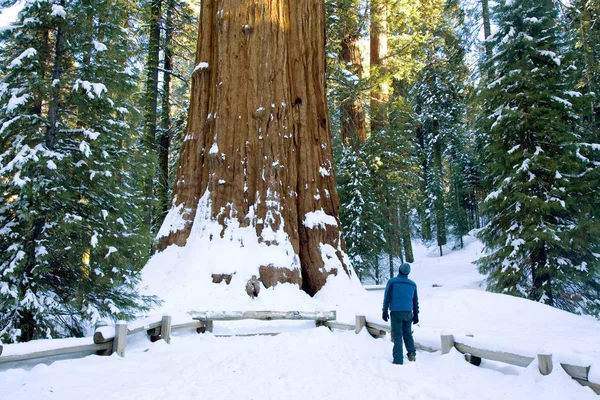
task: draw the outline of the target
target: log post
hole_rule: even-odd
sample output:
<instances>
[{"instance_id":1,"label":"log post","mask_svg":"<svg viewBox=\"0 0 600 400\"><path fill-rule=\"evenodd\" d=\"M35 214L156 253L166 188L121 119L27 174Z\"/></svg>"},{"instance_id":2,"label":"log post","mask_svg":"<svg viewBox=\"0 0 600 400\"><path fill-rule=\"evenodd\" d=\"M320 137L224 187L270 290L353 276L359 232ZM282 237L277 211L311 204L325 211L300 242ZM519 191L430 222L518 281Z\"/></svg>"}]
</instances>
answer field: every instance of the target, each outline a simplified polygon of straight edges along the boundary
<instances>
[{"instance_id":1,"label":"log post","mask_svg":"<svg viewBox=\"0 0 600 400\"><path fill-rule=\"evenodd\" d=\"M109 342L113 342L110 348L96 351L96 355L103 356L107 356L113 353L112 346L114 346L114 337L108 334L108 332L104 332L100 329L98 329L107 325L100 325L96 324L96 329L93 336L93 340L95 344L103 344Z\"/></svg>"},{"instance_id":2,"label":"log post","mask_svg":"<svg viewBox=\"0 0 600 400\"><path fill-rule=\"evenodd\" d=\"M464 355L466 361L473 365L478 366L480 366L482 361L482 360L480 357L474 356L471 354L468 353Z\"/></svg>"},{"instance_id":3,"label":"log post","mask_svg":"<svg viewBox=\"0 0 600 400\"><path fill-rule=\"evenodd\" d=\"M450 351L454 346L454 339L453 335L445 335L441 334L441 340L442 354L446 354L450 352Z\"/></svg>"},{"instance_id":4,"label":"log post","mask_svg":"<svg viewBox=\"0 0 600 400\"><path fill-rule=\"evenodd\" d=\"M164 341L168 343L170 343L171 335L171 323L172 317L169 315L164 315L162 318L161 331L161 335Z\"/></svg>"},{"instance_id":5,"label":"log post","mask_svg":"<svg viewBox=\"0 0 600 400\"><path fill-rule=\"evenodd\" d=\"M113 344L113 353L117 353L119 356L124 357L125 353L126 340L127 336L127 326L125 322L119 321L115 326L115 336Z\"/></svg>"},{"instance_id":6,"label":"log post","mask_svg":"<svg viewBox=\"0 0 600 400\"><path fill-rule=\"evenodd\" d=\"M552 354L538 354L537 356L538 360L539 368L540 373L545 376L550 374L552 372L553 368Z\"/></svg>"},{"instance_id":7,"label":"log post","mask_svg":"<svg viewBox=\"0 0 600 400\"><path fill-rule=\"evenodd\" d=\"M200 320L201 326L196 329L197 333L213 332L213 320Z\"/></svg>"},{"instance_id":8,"label":"log post","mask_svg":"<svg viewBox=\"0 0 600 400\"><path fill-rule=\"evenodd\" d=\"M161 337L162 327L159 327L155 328L147 330L147 334L149 335L151 343L152 342L153 343L159 340L160 340Z\"/></svg>"},{"instance_id":9,"label":"log post","mask_svg":"<svg viewBox=\"0 0 600 400\"><path fill-rule=\"evenodd\" d=\"M482 359L469 353L465 353L464 356L466 361L473 365L478 366L480 366L481 365ZM474 336L472 333L468 333L464 336L474 338Z\"/></svg>"},{"instance_id":10,"label":"log post","mask_svg":"<svg viewBox=\"0 0 600 400\"><path fill-rule=\"evenodd\" d=\"M357 315L355 319L355 333L358 334L366 325L366 317L362 315Z\"/></svg>"}]
</instances>

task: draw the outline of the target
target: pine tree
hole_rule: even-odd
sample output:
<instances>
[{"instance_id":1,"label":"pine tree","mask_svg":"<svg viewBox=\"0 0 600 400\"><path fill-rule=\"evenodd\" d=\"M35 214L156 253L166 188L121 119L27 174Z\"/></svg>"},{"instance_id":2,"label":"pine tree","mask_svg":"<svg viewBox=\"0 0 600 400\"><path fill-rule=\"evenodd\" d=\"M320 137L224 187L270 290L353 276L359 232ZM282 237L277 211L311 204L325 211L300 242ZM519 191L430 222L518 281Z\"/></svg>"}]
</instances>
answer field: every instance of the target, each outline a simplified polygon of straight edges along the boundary
<instances>
[{"instance_id":1,"label":"pine tree","mask_svg":"<svg viewBox=\"0 0 600 400\"><path fill-rule=\"evenodd\" d=\"M466 143L465 114L467 69L464 62L464 50L458 30L462 19L462 12L456 2L448 1L444 10L441 23L434 27L426 50L425 64L411 92L420 145L423 169L425 215L428 215L436 234L437 244L442 255L442 248L447 242L450 232L460 238L468 232L467 208L470 189L466 184L466 168L471 162Z\"/></svg>"},{"instance_id":2,"label":"pine tree","mask_svg":"<svg viewBox=\"0 0 600 400\"><path fill-rule=\"evenodd\" d=\"M136 157L131 146L132 127L128 123L133 110L126 102L136 88L132 70L128 64L129 38L126 28L128 15L125 2L108 0L100 2L58 1L26 2L13 29L2 36L0 95L0 270L3 279L0 285L0 336L3 341L27 341L39 337L82 336L87 325L102 317L129 318L138 310L146 309L155 300L137 295L138 270L145 258L143 245L147 237L141 228L133 175L127 170Z\"/></svg>"},{"instance_id":3,"label":"pine tree","mask_svg":"<svg viewBox=\"0 0 600 400\"><path fill-rule=\"evenodd\" d=\"M513 0L499 2L493 13L499 30L491 40L495 54L486 67L487 85L481 95L490 114L486 119L489 143L485 151L493 178L494 190L485 198L489 221L480 235L490 253L478 261L481 272L488 274L488 289L527 298L571 311L597 313L599 303L597 290L598 262L594 253L597 246L591 239L576 235L581 223L581 204L585 203L578 188L578 179L584 167L577 153L576 119L574 101L579 97L570 78L574 69L560 28L556 6L552 0Z\"/></svg>"},{"instance_id":4,"label":"pine tree","mask_svg":"<svg viewBox=\"0 0 600 400\"><path fill-rule=\"evenodd\" d=\"M160 125L158 130L159 170L157 197L159 206L156 225L160 226L169 207L182 140L185 135L186 123L190 97L191 74L194 68L195 47L197 38L198 17L197 10L184 0L168 0L165 5L164 18L164 31L162 57L162 84L159 89L160 95Z\"/></svg>"},{"instance_id":5,"label":"pine tree","mask_svg":"<svg viewBox=\"0 0 600 400\"><path fill-rule=\"evenodd\" d=\"M409 205L414 201L415 189L413 183L417 181L416 158L412 155L414 151L408 128L410 119L409 113L405 110L402 97L398 98L393 92L389 104L389 113L386 121L387 129L373 132L364 147L370 170L370 184L373 201L377 204L380 220L379 224L384 234L385 244L382 249L388 260L389 276L393 276L398 272L394 265L394 260L406 261L410 262L414 261L410 236L410 229L407 216Z\"/></svg>"},{"instance_id":6,"label":"pine tree","mask_svg":"<svg viewBox=\"0 0 600 400\"><path fill-rule=\"evenodd\" d=\"M598 237L600 237L600 200L597 194L597 189L600 185L600 105L600 70L599 66L600 42L600 29L598 23L600 16L600 4L596 1L577 0L571 3L566 26L568 33L574 35L571 46L577 56L576 60L578 84L576 89L583 94L580 98L574 99L573 103L579 106L581 117L579 121L577 152L579 159L584 165L584 171L579 175L575 189L581 199L578 203L580 216L579 223L571 238L571 249L576 261L585 265L584 271L579 271L581 282L570 290L585 294L580 298L588 303L582 308L593 314L600 315L597 299L600 295L600 267L587 264L592 255L598 252Z\"/></svg>"},{"instance_id":7,"label":"pine tree","mask_svg":"<svg viewBox=\"0 0 600 400\"><path fill-rule=\"evenodd\" d=\"M383 228L381 226L383 221L378 205L374 200L371 173L371 169L368 164L367 154L363 151L357 151L351 148L343 147L338 162L336 175L340 198L340 219L344 228L344 238L346 242L348 256L361 281L373 279L378 285L381 281L381 274L378 267L378 258L385 243Z\"/></svg>"}]
</instances>

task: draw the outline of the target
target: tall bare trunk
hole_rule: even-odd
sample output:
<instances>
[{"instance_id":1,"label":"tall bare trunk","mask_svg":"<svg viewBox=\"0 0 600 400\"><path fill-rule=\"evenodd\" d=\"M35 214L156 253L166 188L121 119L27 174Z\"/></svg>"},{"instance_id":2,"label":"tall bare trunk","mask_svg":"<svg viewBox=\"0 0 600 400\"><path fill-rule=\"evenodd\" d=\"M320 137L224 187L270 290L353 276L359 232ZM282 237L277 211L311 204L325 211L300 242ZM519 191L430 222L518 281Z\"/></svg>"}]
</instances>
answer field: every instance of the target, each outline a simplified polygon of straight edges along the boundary
<instances>
[{"instance_id":1,"label":"tall bare trunk","mask_svg":"<svg viewBox=\"0 0 600 400\"><path fill-rule=\"evenodd\" d=\"M408 205L406 199L400 199L399 204L398 216L400 229L401 243L404 254L405 260L406 262L410 263L414 262L414 255L412 247L411 236L408 214Z\"/></svg>"},{"instance_id":2,"label":"tall bare trunk","mask_svg":"<svg viewBox=\"0 0 600 400\"><path fill-rule=\"evenodd\" d=\"M444 183L442 157L442 151L439 137L433 144L433 169L434 189L435 199L433 203L433 206L435 210L436 226L436 235L437 241L440 251L440 256L444 255L442 247L447 243L446 221ZM434 128L436 132L438 131L437 124L434 120Z\"/></svg>"},{"instance_id":3,"label":"tall bare trunk","mask_svg":"<svg viewBox=\"0 0 600 400\"><path fill-rule=\"evenodd\" d=\"M417 140L421 156L421 173L419 183L419 192L423 194L423 198L420 199L418 209L421 224L422 234L422 239L427 240L431 240L433 236L431 224L431 216L430 211L427 206L426 197L427 189L429 185L429 170L430 166L426 154L425 133L423 128L419 126L416 129Z\"/></svg>"},{"instance_id":4,"label":"tall bare trunk","mask_svg":"<svg viewBox=\"0 0 600 400\"><path fill-rule=\"evenodd\" d=\"M575 3L575 8L577 9L579 17L579 30L578 34L583 52L585 56L585 63L584 76L587 86L587 90L597 94L593 96L590 104L591 114L590 112L591 123L596 124L600 115L600 108L595 100L598 98L598 84L597 80L598 60L593 49L597 48L597 43L594 43L597 37L597 33L593 31L599 29L595 26L597 22L596 16L597 12L597 6L592 2L581 0Z\"/></svg>"},{"instance_id":5,"label":"tall bare trunk","mask_svg":"<svg viewBox=\"0 0 600 400\"><path fill-rule=\"evenodd\" d=\"M170 103L170 96L171 70L173 66L172 44L173 40L173 16L174 0L169 0L166 5L165 16L165 36L163 62L163 80L161 102L160 133L158 143L158 188L157 192L159 205L157 215L157 225L162 224L165 216L169 209L168 182L169 178L169 158L171 138Z\"/></svg>"},{"instance_id":6,"label":"tall bare trunk","mask_svg":"<svg viewBox=\"0 0 600 400\"><path fill-rule=\"evenodd\" d=\"M54 47L54 62L52 72L52 79L51 96L48 108L48 124L45 135L45 142L48 149L53 150L57 141L57 127L59 107L60 78L62 73L63 43L63 30L61 26L57 28ZM60 3L64 6L64 1ZM53 83L58 82L57 85Z\"/></svg>"},{"instance_id":7,"label":"tall bare trunk","mask_svg":"<svg viewBox=\"0 0 600 400\"><path fill-rule=\"evenodd\" d=\"M151 0L150 9L149 32L147 71L145 101L144 130L144 139L146 146L150 149L154 150L156 135L158 92L158 76L160 37L161 0Z\"/></svg>"},{"instance_id":8,"label":"tall bare trunk","mask_svg":"<svg viewBox=\"0 0 600 400\"><path fill-rule=\"evenodd\" d=\"M349 6L343 7L341 1L338 6L340 23L340 30L341 52L340 57L345 67L350 72L359 80L362 78L363 70L361 54L359 44L360 30L357 6L353 1ZM366 127L364 105L360 96L360 92L356 87L348 88L348 92L340 105L341 131L342 139L344 144L356 144L365 142L367 138L367 131Z\"/></svg>"},{"instance_id":9,"label":"tall bare trunk","mask_svg":"<svg viewBox=\"0 0 600 400\"><path fill-rule=\"evenodd\" d=\"M371 131L376 132L385 129L387 124L386 104L389 99L389 84L386 77L387 69L387 53L388 49L387 38L387 9L386 0L371 0L371 7L370 36L370 59L371 75L379 82L371 89Z\"/></svg>"},{"instance_id":10,"label":"tall bare trunk","mask_svg":"<svg viewBox=\"0 0 600 400\"><path fill-rule=\"evenodd\" d=\"M146 199L145 221L148 226L154 223L155 210L153 206L156 153L157 110L158 96L158 78L160 35L161 6L162 0L151 0L150 7L149 34L147 69L146 88L144 107L144 132L143 141L146 151L150 156L148 160L152 165L148 169L148 176L145 178L144 187Z\"/></svg>"},{"instance_id":11,"label":"tall bare trunk","mask_svg":"<svg viewBox=\"0 0 600 400\"><path fill-rule=\"evenodd\" d=\"M481 0L482 8L482 14L484 34L484 39L488 39L491 34L490 12L489 5L489 0ZM491 44L486 41L485 44L485 49L487 58L490 59L492 56L492 48Z\"/></svg>"},{"instance_id":12,"label":"tall bare trunk","mask_svg":"<svg viewBox=\"0 0 600 400\"><path fill-rule=\"evenodd\" d=\"M323 1L305 0L261 0L250 2L243 0L206 0L201 3L199 34L188 124L174 188L174 201L168 218L179 215L186 223L176 227L160 240L159 248L163 249L170 244L185 246L193 225L218 222L224 229L235 217L242 227L254 227L259 242L272 246L283 246L282 238L268 233L283 231L297 256L294 262L282 266L277 260L260 266L260 279L267 288L279 282L299 283L307 293L313 295L323 286L329 275L348 272L338 215L339 202L335 184L325 88L325 10ZM307 215L327 215L326 224L314 226L307 222ZM194 218L201 198L207 202L208 213Z\"/></svg>"}]
</instances>

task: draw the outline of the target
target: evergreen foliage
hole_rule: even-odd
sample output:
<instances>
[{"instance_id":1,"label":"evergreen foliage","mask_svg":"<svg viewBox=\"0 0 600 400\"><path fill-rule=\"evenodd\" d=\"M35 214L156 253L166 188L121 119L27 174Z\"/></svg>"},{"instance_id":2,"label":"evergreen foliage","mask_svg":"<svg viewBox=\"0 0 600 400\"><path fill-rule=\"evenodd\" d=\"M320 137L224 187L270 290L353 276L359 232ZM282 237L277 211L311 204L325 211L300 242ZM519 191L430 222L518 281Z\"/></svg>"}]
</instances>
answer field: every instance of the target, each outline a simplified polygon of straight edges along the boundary
<instances>
[{"instance_id":1,"label":"evergreen foliage","mask_svg":"<svg viewBox=\"0 0 600 400\"><path fill-rule=\"evenodd\" d=\"M478 261L481 272L487 274L489 289L538 301L574 312L598 313L598 288L597 239L582 235L582 208L587 201L587 195L580 191L578 181L585 168L578 152L576 102L580 94L574 90L573 73L576 69L573 65L565 38L559 27L556 5L552 0L501 0L493 13L499 29L491 41L495 53L486 65L487 85L480 95L489 113L485 121L488 141L485 155L493 181L494 190L487 196L485 204L490 219L480 235L490 253Z\"/></svg>"},{"instance_id":2,"label":"evergreen foliage","mask_svg":"<svg viewBox=\"0 0 600 400\"><path fill-rule=\"evenodd\" d=\"M417 158L413 156L414 148L410 135L410 117L405 107L404 99L399 99L393 94L389 102L388 123L387 129L373 132L366 143L365 150L371 160L371 182L374 198L378 206L385 239L383 254L388 255L389 273L391 277L397 273L393 263L393 259L406 260L410 262L414 261L410 241L409 232L402 233L403 229L410 230L404 215L402 215L401 210L407 211L408 205L413 202L416 188L414 184L417 180ZM400 220L404 220L404 225L400 225Z\"/></svg>"},{"instance_id":3,"label":"evergreen foliage","mask_svg":"<svg viewBox=\"0 0 600 400\"><path fill-rule=\"evenodd\" d=\"M94 1L30 1L25 4L16 24L2 35L0 91L0 253L0 309L0 336L3 341L26 341L34 338L83 335L88 324L107 316L120 319L129 319L138 311L146 310L156 300L137 294L138 271L146 259L147 229L141 224L136 177L129 168L138 155L133 142L135 111L131 104L135 90L135 72L129 64L130 43L126 3L116 0Z\"/></svg>"},{"instance_id":4,"label":"evergreen foliage","mask_svg":"<svg viewBox=\"0 0 600 400\"><path fill-rule=\"evenodd\" d=\"M333 133L340 134L346 148L337 149L338 184L342 208L341 215L350 254L354 254L354 267L361 270L365 279L378 281L383 275L381 266L390 267L389 275L395 274L394 260L413 262L411 236L427 238L433 228L440 233L440 243L445 244L448 233L460 237L475 225L477 197L473 188L475 163L466 136L464 108L467 73L463 60L464 52L459 34L460 8L456 2L438 0L431 2L409 0L397 2L378 2L364 10L353 0L329 1L329 55L328 72ZM368 76L338 56L345 49L339 38L348 38L348 31L368 37L367 27L373 28L373 23L365 22L363 16L387 21L381 34L387 35L388 50L381 65L370 65ZM348 127L355 128L359 120L354 114L348 115L348 105L359 101L366 105L371 97L371 107L365 107L366 120L372 123L365 142L353 140L354 136L348 134ZM442 135L437 146L431 123L443 120ZM378 212L373 214L360 207L352 210L347 208L375 204ZM412 211L416 208L420 211L421 221L416 220ZM438 152L437 169L433 169L435 148ZM448 188L451 184L455 189L447 199ZM434 208L431 198L438 199ZM431 179L435 170L438 179Z\"/></svg>"},{"instance_id":5,"label":"evergreen foliage","mask_svg":"<svg viewBox=\"0 0 600 400\"><path fill-rule=\"evenodd\" d=\"M468 168L474 164L467 140L465 124L466 120L465 110L468 72L464 63L464 51L458 29L453 23L455 18L461 19L461 11L454 2L448 2L442 14L443 19L439 25L433 29L425 51L424 65L411 91L411 99L415 113L416 129L419 145L422 169L424 217L436 234L437 244L442 255L442 248L447 242L449 233L461 239L475 224L468 217L467 210L475 208L476 198L467 178Z\"/></svg>"},{"instance_id":6,"label":"evergreen foliage","mask_svg":"<svg viewBox=\"0 0 600 400\"><path fill-rule=\"evenodd\" d=\"M361 280L372 279L376 282L381 282L381 272L378 265L378 258L385 243L382 226L382 217L378 206L375 201L371 184L371 175L366 154L362 151L355 151L347 147L343 147L339 158L337 174L338 185L340 189L339 194L342 204L340 208L340 218L343 222L345 239L347 247L347 253L354 268Z\"/></svg>"}]
</instances>

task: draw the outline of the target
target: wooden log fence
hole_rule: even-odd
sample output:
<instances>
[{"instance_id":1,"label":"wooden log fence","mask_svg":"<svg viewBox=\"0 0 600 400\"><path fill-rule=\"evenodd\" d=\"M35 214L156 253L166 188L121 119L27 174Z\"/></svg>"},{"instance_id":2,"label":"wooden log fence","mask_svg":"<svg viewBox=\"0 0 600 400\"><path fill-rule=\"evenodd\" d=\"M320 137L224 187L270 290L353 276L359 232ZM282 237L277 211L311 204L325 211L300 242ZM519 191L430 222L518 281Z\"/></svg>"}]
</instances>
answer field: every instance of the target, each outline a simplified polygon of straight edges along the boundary
<instances>
[{"instance_id":1,"label":"wooden log fence","mask_svg":"<svg viewBox=\"0 0 600 400\"><path fill-rule=\"evenodd\" d=\"M93 336L93 343L82 343L88 342L89 338L74 339L74 344L64 345L60 347L20 354L6 355L2 356L4 348L0 343L0 364L75 354L89 354L108 355L116 353L120 356L125 356L127 336L146 331L152 342L162 339L169 343L173 332L185 330L196 329L198 333L213 332L213 321L231 321L247 319L270 320L314 320L316 326L322 326L336 319L336 311L318 312L306 312L294 311L284 312L256 311L234 312L208 312L190 312L195 320L177 324L172 324L172 316L164 315L160 321L129 329L125 322L118 322L114 327L106 326L97 328ZM214 335L219 337L236 336L277 335L277 333L237 334L224 334Z\"/></svg>"},{"instance_id":2,"label":"wooden log fence","mask_svg":"<svg viewBox=\"0 0 600 400\"><path fill-rule=\"evenodd\" d=\"M457 342L453 335L441 335L442 354L446 354L454 348L461 353L465 355L465 359L469 362L475 365L480 365L482 359L501 362L522 367L528 367L536 357L525 356L509 352L486 349L482 349L463 343ZM589 381L589 373L591 366L572 365L565 363L560 363L560 365L567 374L582 385L590 387L594 392L600 395L600 383ZM538 366L539 370L542 375L547 375L551 373L553 369L552 354L544 354L537 354Z\"/></svg>"},{"instance_id":3,"label":"wooden log fence","mask_svg":"<svg viewBox=\"0 0 600 400\"><path fill-rule=\"evenodd\" d=\"M98 344L94 343L69 346L58 349L51 349L36 351L30 353L0 356L0 364L4 364L13 362L26 361L34 359L49 357L82 353L87 353L92 354L105 351L112 349L112 342L106 342L108 343Z\"/></svg>"},{"instance_id":4,"label":"wooden log fence","mask_svg":"<svg viewBox=\"0 0 600 400\"><path fill-rule=\"evenodd\" d=\"M365 316L357 315L354 325L336 322L336 311L324 312L300 312L296 311L284 312L257 311L223 312L206 311L202 312L192 311L190 315L194 321L173 325L171 316L166 315L159 321L131 329L123 322L119 322L112 328L107 326L98 328L93 335L93 343L70 345L65 347L31 352L32 353L1 356L4 348L0 344L0 364L78 353L99 354L103 355L115 353L124 358L127 336L145 331L153 341L162 339L169 343L173 331L196 329L197 333L212 332L214 321L235 321L247 319L268 320L314 320L316 326L325 326L333 330L353 330L358 334L364 327L373 337L380 337L391 333L391 327L367 321ZM482 359L500 362L526 368L536 358L497 350L481 349L465 343L458 342L453 335L441 334L440 341L442 354L446 354L455 349L464 355L466 360L474 365L480 366ZM584 366L559 363L564 371L583 386L587 386L600 395L600 383L589 381L589 373L591 366ZM549 375L554 368L551 354L538 354L537 357L540 374ZM225 334L215 335L220 337L237 336L276 335L280 333L269 333L239 334ZM435 352L439 350L415 342L415 348L428 352Z\"/></svg>"},{"instance_id":5,"label":"wooden log fence","mask_svg":"<svg viewBox=\"0 0 600 400\"><path fill-rule=\"evenodd\" d=\"M454 335L442 334L440 340L442 354L447 354L454 348L465 356L465 360L476 366L481 364L482 359L501 362L522 367L528 367L535 358L507 352L485 349L481 349L462 343L455 341ZM590 387L595 393L600 395L600 383L589 381L589 373L591 366L583 366L560 363L563 370L581 385ZM359 322L364 325L373 336L378 337L385 333L391 334L391 327L369 322L363 316L356 316L356 326L338 327L336 322L326 324L333 329L345 329L349 330L356 329L356 333L360 333ZM540 374L547 375L551 373L553 369L552 354L538 354L537 356ZM440 351L421 344L415 342L415 347L419 350L430 352ZM376 335L372 332L378 332Z\"/></svg>"}]
</instances>

